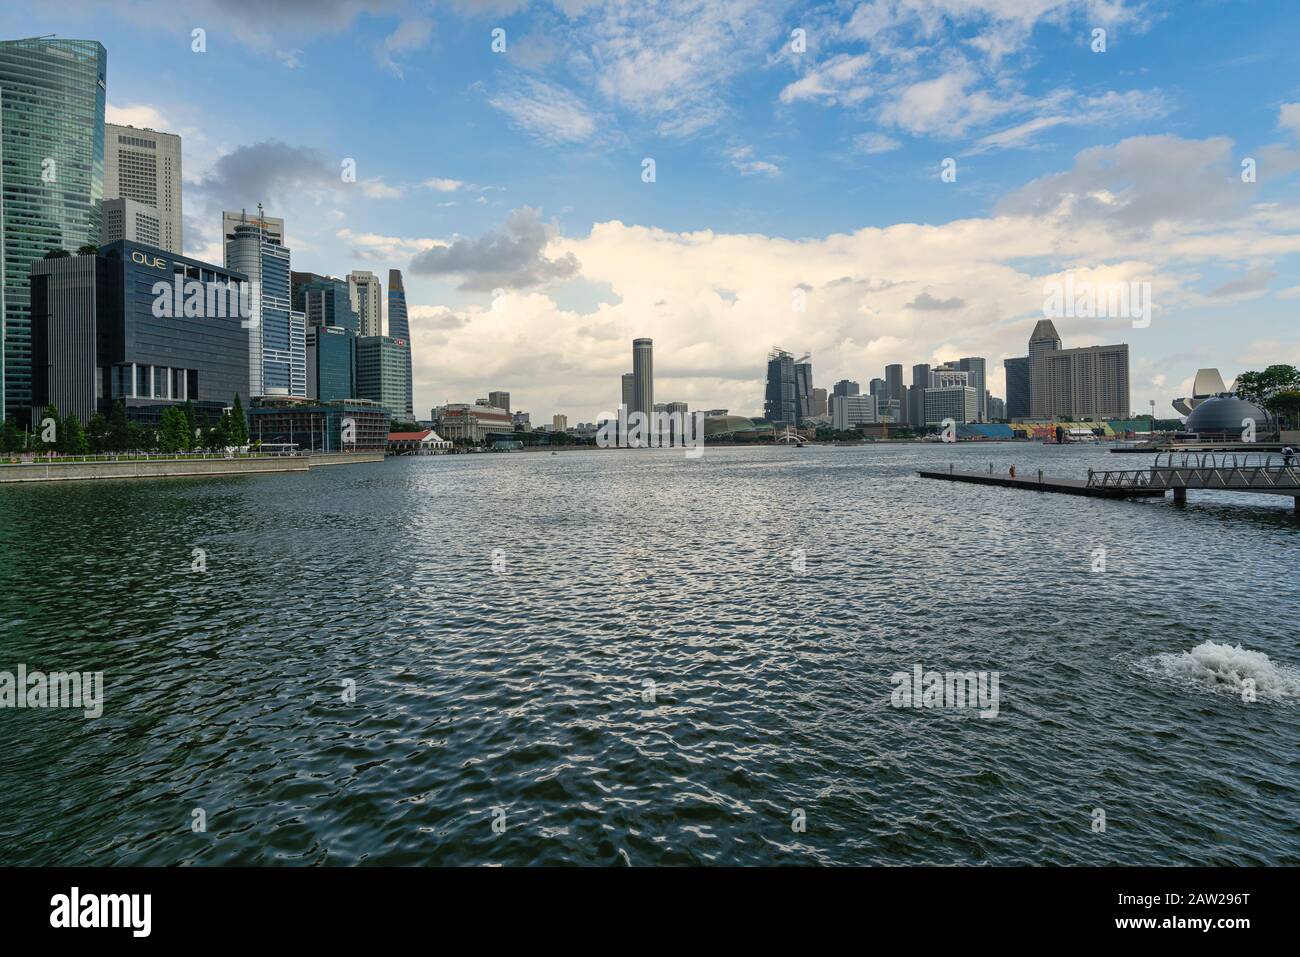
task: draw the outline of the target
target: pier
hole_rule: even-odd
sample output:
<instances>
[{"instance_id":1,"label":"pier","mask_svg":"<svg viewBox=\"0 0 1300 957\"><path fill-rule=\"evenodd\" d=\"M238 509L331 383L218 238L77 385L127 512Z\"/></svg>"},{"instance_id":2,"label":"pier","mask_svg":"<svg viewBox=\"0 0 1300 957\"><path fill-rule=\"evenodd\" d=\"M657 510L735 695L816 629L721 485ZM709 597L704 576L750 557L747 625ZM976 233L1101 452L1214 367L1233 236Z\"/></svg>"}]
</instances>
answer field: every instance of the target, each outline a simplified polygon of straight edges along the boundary
<instances>
[{"instance_id":1,"label":"pier","mask_svg":"<svg viewBox=\"0 0 1300 957\"><path fill-rule=\"evenodd\" d=\"M1086 480L1044 475L1042 469L1028 475L995 474L991 463L988 472L955 470L951 464L948 470L920 470L918 475L927 478L1103 498L1161 497L1172 491L1175 503L1185 503L1188 490L1214 490L1291 496L1294 500L1296 512L1300 515L1300 460L1268 452L1162 452L1151 467L1137 469L1089 470Z\"/></svg>"}]
</instances>

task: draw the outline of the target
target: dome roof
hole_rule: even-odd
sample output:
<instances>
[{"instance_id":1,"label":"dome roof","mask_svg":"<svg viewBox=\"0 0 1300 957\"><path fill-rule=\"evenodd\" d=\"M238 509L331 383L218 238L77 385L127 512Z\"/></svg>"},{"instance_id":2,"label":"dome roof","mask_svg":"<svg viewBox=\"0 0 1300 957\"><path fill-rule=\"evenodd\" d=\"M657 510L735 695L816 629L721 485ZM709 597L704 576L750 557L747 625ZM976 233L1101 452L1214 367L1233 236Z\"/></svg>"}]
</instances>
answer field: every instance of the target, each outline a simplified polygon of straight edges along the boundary
<instances>
[{"instance_id":1,"label":"dome roof","mask_svg":"<svg viewBox=\"0 0 1300 957\"><path fill-rule=\"evenodd\" d=\"M706 437L711 436L750 431L754 430L754 424L750 419L742 416L729 414L717 416L707 416L704 422L704 433Z\"/></svg>"},{"instance_id":2,"label":"dome roof","mask_svg":"<svg viewBox=\"0 0 1300 957\"><path fill-rule=\"evenodd\" d=\"M1254 419L1257 429L1264 429L1270 421L1268 415L1257 406L1229 393L1223 393L1205 399L1194 408L1185 425L1186 430L1190 432L1240 432L1243 428L1243 420Z\"/></svg>"}]
</instances>

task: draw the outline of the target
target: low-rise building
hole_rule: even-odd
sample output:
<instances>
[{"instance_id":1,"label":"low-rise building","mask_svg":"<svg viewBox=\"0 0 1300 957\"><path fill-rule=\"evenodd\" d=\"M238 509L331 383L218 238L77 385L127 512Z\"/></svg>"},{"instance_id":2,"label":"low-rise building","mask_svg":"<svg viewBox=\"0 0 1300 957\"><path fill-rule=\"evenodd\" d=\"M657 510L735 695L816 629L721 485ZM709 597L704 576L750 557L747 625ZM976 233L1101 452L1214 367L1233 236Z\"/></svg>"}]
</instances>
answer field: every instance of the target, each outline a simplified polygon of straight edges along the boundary
<instances>
[{"instance_id":1,"label":"low-rise building","mask_svg":"<svg viewBox=\"0 0 1300 957\"><path fill-rule=\"evenodd\" d=\"M391 416L387 409L375 402L359 399L338 400L327 402L294 397L261 397L248 412L250 441L275 446L291 446L307 452L383 452L387 450Z\"/></svg>"},{"instance_id":2,"label":"low-rise building","mask_svg":"<svg viewBox=\"0 0 1300 957\"><path fill-rule=\"evenodd\" d=\"M438 431L446 440L463 440L475 443L486 441L492 436L513 437L514 429L513 416L505 410L486 405L451 404L435 410Z\"/></svg>"}]
</instances>

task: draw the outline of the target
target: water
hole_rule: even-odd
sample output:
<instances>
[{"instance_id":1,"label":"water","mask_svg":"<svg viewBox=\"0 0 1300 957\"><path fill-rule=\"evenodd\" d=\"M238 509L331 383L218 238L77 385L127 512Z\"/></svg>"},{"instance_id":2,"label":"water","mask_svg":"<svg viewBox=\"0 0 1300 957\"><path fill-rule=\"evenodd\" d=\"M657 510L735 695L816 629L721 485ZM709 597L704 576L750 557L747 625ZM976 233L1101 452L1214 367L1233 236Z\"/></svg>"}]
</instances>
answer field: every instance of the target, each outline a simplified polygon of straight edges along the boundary
<instances>
[{"instance_id":1,"label":"water","mask_svg":"<svg viewBox=\"0 0 1300 957\"><path fill-rule=\"evenodd\" d=\"M100 719L69 710L0 710L0 863L65 864L952 864L1300 864L1299 531L1289 498L1194 492L1186 509L1165 501L1114 502L921 480L916 467L1043 468L1069 475L1147 462L1093 448L884 446L871 448L713 448L693 463L674 453L587 452L411 458L295 475L0 488L0 669L104 671L107 695ZM999 713L891 707L892 673L924 669L999 672ZM1254 679L1258 701L1242 701L1244 679ZM191 570L200 548L208 571Z\"/></svg>"}]
</instances>

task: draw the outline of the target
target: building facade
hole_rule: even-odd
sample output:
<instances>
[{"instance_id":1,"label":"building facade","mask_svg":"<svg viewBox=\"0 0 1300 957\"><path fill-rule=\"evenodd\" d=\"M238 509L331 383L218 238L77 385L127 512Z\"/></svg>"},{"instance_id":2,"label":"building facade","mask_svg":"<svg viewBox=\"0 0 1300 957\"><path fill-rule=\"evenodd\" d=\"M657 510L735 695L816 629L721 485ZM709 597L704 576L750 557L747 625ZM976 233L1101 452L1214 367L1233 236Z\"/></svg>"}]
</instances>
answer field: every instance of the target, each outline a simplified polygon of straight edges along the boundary
<instances>
[{"instance_id":1,"label":"building facade","mask_svg":"<svg viewBox=\"0 0 1300 957\"><path fill-rule=\"evenodd\" d=\"M292 296L292 306L295 311L302 312L308 329L321 326L336 326L344 329L354 336L358 334L359 325L356 313L352 308L348 284L343 280L311 273L291 272Z\"/></svg>"},{"instance_id":2,"label":"building facade","mask_svg":"<svg viewBox=\"0 0 1300 957\"><path fill-rule=\"evenodd\" d=\"M326 402L357 398L356 371L356 348L357 338L344 328L332 324L307 328L306 337L307 398Z\"/></svg>"},{"instance_id":3,"label":"building facade","mask_svg":"<svg viewBox=\"0 0 1300 957\"><path fill-rule=\"evenodd\" d=\"M957 368L968 373L968 384L977 390L978 422L984 422L988 421L986 365L986 360L981 357L966 357L958 360Z\"/></svg>"},{"instance_id":4,"label":"building facade","mask_svg":"<svg viewBox=\"0 0 1300 957\"><path fill-rule=\"evenodd\" d=\"M33 378L30 303L31 266L53 247L70 252L101 240L104 173L104 127L107 51L96 40L33 38L0 42L0 264L0 419L31 415Z\"/></svg>"},{"instance_id":5,"label":"building facade","mask_svg":"<svg viewBox=\"0 0 1300 957\"><path fill-rule=\"evenodd\" d=\"M633 341L633 405L629 406L629 412L639 411L648 415L652 413L654 408L653 387L653 341L649 338L638 338Z\"/></svg>"},{"instance_id":6,"label":"building facade","mask_svg":"<svg viewBox=\"0 0 1300 957\"><path fill-rule=\"evenodd\" d=\"M764 419L775 425L793 426L798 424L798 403L794 357L789 353L780 349L774 349L768 353L767 375L764 402Z\"/></svg>"},{"instance_id":7,"label":"building facade","mask_svg":"<svg viewBox=\"0 0 1300 957\"><path fill-rule=\"evenodd\" d=\"M408 348L406 340L383 336L362 336L357 339L356 349L357 363L356 387L358 396L375 402L387 409L395 417L404 417L409 378L408 365Z\"/></svg>"},{"instance_id":8,"label":"building facade","mask_svg":"<svg viewBox=\"0 0 1300 957\"><path fill-rule=\"evenodd\" d=\"M413 362L409 320L403 281L400 270L390 269L388 275L389 286L388 295L388 336L406 342L406 404L402 414L409 419L414 418L413 393Z\"/></svg>"},{"instance_id":9,"label":"building facade","mask_svg":"<svg viewBox=\"0 0 1300 957\"><path fill-rule=\"evenodd\" d=\"M348 274L348 284L352 308L358 317L359 335L366 337L383 336L381 283L373 272L366 270L354 270Z\"/></svg>"},{"instance_id":10,"label":"building facade","mask_svg":"<svg viewBox=\"0 0 1300 957\"><path fill-rule=\"evenodd\" d=\"M282 244L283 220L264 217L260 209L257 217L225 212L222 222L231 226L225 237L225 267L246 274L253 289L248 358L250 386L255 396L288 396L305 398L307 394L306 349L306 321L303 313L292 308L291 251Z\"/></svg>"},{"instance_id":11,"label":"building facade","mask_svg":"<svg viewBox=\"0 0 1300 957\"><path fill-rule=\"evenodd\" d=\"M1006 387L1005 417L1011 422L1018 422L1031 416L1031 383L1030 360L1028 356L1004 359Z\"/></svg>"},{"instance_id":12,"label":"building facade","mask_svg":"<svg viewBox=\"0 0 1300 957\"><path fill-rule=\"evenodd\" d=\"M95 410L107 416L115 402L122 400L130 420L156 426L167 407L191 402L205 422L213 421L239 397L246 407L250 397L247 357L250 332L238 310L246 275L153 247L122 241L102 247L97 255L43 259L31 265L32 314L37 375L34 393L38 407L53 403L63 412L75 412L84 423ZM188 308L174 296L177 289L202 291L202 308ZM214 308L218 300L209 291L225 296L225 304Z\"/></svg>"},{"instance_id":13,"label":"building facade","mask_svg":"<svg viewBox=\"0 0 1300 957\"><path fill-rule=\"evenodd\" d=\"M878 420L877 397L871 394L859 395L836 395L831 398L831 425L834 430L847 431L863 424L875 424Z\"/></svg>"},{"instance_id":14,"label":"building facade","mask_svg":"<svg viewBox=\"0 0 1300 957\"><path fill-rule=\"evenodd\" d=\"M488 397L488 404L493 407L501 409L508 413L511 412L511 398L509 392L501 391L490 391Z\"/></svg>"},{"instance_id":15,"label":"building facade","mask_svg":"<svg viewBox=\"0 0 1300 957\"><path fill-rule=\"evenodd\" d=\"M510 438L514 431L513 416L503 410L485 406L462 404L452 404L434 410L437 430L447 440L465 440L476 443L484 441L494 434Z\"/></svg>"},{"instance_id":16,"label":"building facade","mask_svg":"<svg viewBox=\"0 0 1300 957\"><path fill-rule=\"evenodd\" d=\"M390 420L388 411L374 403L358 399L341 400L326 402L294 397L264 397L254 401L254 405L248 411L250 441L270 445L296 446L299 450L311 452L383 452L387 450Z\"/></svg>"},{"instance_id":17,"label":"building facade","mask_svg":"<svg viewBox=\"0 0 1300 957\"><path fill-rule=\"evenodd\" d=\"M977 421L979 404L976 390L968 385L960 384L934 386L924 390L924 425L940 425L946 420L950 419L956 424L967 424Z\"/></svg>"},{"instance_id":18,"label":"building facade","mask_svg":"<svg viewBox=\"0 0 1300 957\"><path fill-rule=\"evenodd\" d=\"M175 254L183 254L182 217L182 153L180 135L105 123L104 200L126 199L150 209L158 223L159 239L151 244ZM147 242L147 238L129 235L105 237L106 243L121 238Z\"/></svg>"},{"instance_id":19,"label":"building facade","mask_svg":"<svg viewBox=\"0 0 1300 957\"><path fill-rule=\"evenodd\" d=\"M107 244L121 240L125 240L177 252L182 250L171 250L162 245L162 228L157 209L134 200L118 198L104 200L101 235L101 244Z\"/></svg>"}]
</instances>

